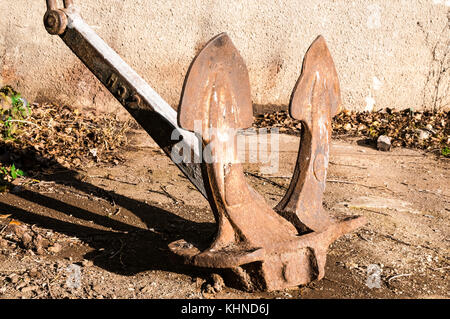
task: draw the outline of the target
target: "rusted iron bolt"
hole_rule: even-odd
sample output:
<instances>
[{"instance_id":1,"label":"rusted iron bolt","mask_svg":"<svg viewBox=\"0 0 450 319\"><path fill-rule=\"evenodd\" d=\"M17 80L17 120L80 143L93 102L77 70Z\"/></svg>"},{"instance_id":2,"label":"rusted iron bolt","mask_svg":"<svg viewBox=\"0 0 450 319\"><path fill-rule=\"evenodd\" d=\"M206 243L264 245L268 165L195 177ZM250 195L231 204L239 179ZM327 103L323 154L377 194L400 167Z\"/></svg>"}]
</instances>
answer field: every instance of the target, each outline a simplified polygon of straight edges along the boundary
<instances>
[{"instance_id":1,"label":"rusted iron bolt","mask_svg":"<svg viewBox=\"0 0 450 319\"><path fill-rule=\"evenodd\" d=\"M63 34L67 26L67 17L65 13L60 10L50 10L45 13L44 18L44 25L48 33L54 35L59 35Z\"/></svg>"}]
</instances>

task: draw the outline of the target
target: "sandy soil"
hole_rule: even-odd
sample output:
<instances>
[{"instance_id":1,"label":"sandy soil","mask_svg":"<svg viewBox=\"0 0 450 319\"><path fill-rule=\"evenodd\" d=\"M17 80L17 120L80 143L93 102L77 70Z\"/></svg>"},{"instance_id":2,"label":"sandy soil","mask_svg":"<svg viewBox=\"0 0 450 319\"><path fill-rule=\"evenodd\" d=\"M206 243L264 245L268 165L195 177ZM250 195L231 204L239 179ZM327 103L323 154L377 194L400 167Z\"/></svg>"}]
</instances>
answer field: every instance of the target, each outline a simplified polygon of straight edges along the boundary
<instances>
[{"instance_id":1,"label":"sandy soil","mask_svg":"<svg viewBox=\"0 0 450 319\"><path fill-rule=\"evenodd\" d=\"M398 148L388 152L380 152L356 140L333 140L324 205L335 218L364 215L369 221L364 227L337 240L329 249L325 279L292 290L250 293L220 285L220 291L213 293L206 287L218 280L213 270L198 269L182 265L167 249L168 243L181 238L192 239L207 238L215 232L214 220L207 201L191 185L171 162L142 132L135 131L130 148L124 152L125 162L112 166L86 165L83 170L73 171L55 166L53 172L34 181L26 178L17 179L11 189L0 194L0 298L449 298L450 191L448 187L450 162L418 151ZM246 163L249 181L273 206L282 198L293 170L299 142L297 137L282 134L280 142L280 167L275 174L262 175L258 164ZM380 281L373 281L373 270L380 274Z\"/></svg>"}]
</instances>

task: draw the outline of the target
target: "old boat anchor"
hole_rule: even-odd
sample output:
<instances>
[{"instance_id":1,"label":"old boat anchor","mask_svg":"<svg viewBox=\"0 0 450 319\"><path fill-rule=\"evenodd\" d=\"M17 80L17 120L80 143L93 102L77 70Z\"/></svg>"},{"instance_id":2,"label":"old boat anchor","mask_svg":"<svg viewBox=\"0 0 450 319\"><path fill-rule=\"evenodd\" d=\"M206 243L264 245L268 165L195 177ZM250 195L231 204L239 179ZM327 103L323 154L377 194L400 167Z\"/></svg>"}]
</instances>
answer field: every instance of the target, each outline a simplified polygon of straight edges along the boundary
<instances>
[{"instance_id":1,"label":"old boat anchor","mask_svg":"<svg viewBox=\"0 0 450 319\"><path fill-rule=\"evenodd\" d=\"M302 121L301 143L295 169L289 188L280 203L274 208L269 207L262 196L246 183L243 168L238 156L236 146L237 131L251 126L253 121L249 77L244 61L228 36L224 32L211 39L196 57L188 72L178 113L166 102L83 21L71 0L64 1L64 9L57 9L56 0L47 0L47 11L44 17L44 25L50 34L59 35L64 42L128 111L172 160L175 153L185 158L198 158L203 149L209 146L212 160L198 163L194 161L173 161L209 202L218 226L213 242L206 246L179 240L170 244L169 248L187 264L206 268L226 269L245 290L278 290L307 283L324 277L327 250L330 244L342 235L363 225L366 221L361 216L339 221L333 220L322 206L328 163L332 116L338 112L341 104L338 76L330 53L323 37L318 37L312 44L305 55L301 73L291 97L290 116ZM182 137L181 141L172 141L173 132Z\"/></svg>"}]
</instances>

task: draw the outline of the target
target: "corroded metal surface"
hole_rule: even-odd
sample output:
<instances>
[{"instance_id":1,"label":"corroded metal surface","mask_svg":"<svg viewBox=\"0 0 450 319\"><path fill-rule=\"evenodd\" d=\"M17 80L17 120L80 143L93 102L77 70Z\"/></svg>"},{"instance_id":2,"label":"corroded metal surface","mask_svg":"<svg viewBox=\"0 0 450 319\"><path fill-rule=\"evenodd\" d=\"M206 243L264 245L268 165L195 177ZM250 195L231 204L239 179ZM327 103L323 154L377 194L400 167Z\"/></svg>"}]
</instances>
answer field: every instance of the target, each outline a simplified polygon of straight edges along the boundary
<instances>
[{"instance_id":1,"label":"corroded metal surface","mask_svg":"<svg viewBox=\"0 0 450 319\"><path fill-rule=\"evenodd\" d=\"M305 56L301 75L292 96L290 114L303 122L301 145L291 184L285 196L275 209L268 206L263 197L247 184L237 150L237 130L252 126L252 105L248 72L242 58L227 34L220 34L209 41L191 65L185 84L178 114L84 22L73 7L73 1L64 1L65 9L56 9L55 0L47 0L48 9L44 21L47 31L52 34L57 34L152 137L187 177L209 201L217 223L217 230L214 240L206 246L179 240L168 245L172 251L183 258L185 263L201 267L228 269L245 290L275 290L304 284L324 276L327 248L338 237L364 224L363 218L353 218L338 222L332 220L321 206L328 164L331 116L338 111L340 103L339 80L330 54L322 36L316 39ZM200 163L192 160L201 157Z\"/></svg>"},{"instance_id":2,"label":"corroded metal surface","mask_svg":"<svg viewBox=\"0 0 450 319\"><path fill-rule=\"evenodd\" d=\"M58 9L56 4L56 0L46 0L47 10L44 16L44 25L48 33L55 35L61 35L65 30L67 26L67 17L63 10ZM72 4L73 0L68 0L64 2L65 8Z\"/></svg>"}]
</instances>

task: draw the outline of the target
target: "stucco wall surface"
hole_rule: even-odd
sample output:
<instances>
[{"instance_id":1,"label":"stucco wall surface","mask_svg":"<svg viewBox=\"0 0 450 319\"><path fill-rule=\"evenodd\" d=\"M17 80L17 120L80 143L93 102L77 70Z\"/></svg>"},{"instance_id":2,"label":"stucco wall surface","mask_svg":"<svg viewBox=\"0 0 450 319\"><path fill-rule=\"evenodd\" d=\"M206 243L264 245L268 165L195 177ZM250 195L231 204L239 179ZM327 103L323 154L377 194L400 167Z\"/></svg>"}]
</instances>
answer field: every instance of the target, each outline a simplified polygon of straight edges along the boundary
<instances>
[{"instance_id":1,"label":"stucco wall surface","mask_svg":"<svg viewBox=\"0 0 450 319\"><path fill-rule=\"evenodd\" d=\"M173 107L178 105L185 75L192 60L204 44L217 33L227 32L245 60L249 71L253 102L262 105L286 105L300 72L303 56L311 43L320 33L324 36L332 53L340 78L344 107L348 109L367 110L389 107L400 109L411 107L415 109L449 108L450 102L449 91L450 75L450 0L391 0L377 1L311 0L307 1L293 0L186 0L182 1L166 0L75 0L85 21ZM0 84L11 84L31 101L53 101L110 112L125 112L57 36L50 36L43 27L42 18L46 10L45 0L0 0Z\"/></svg>"}]
</instances>

